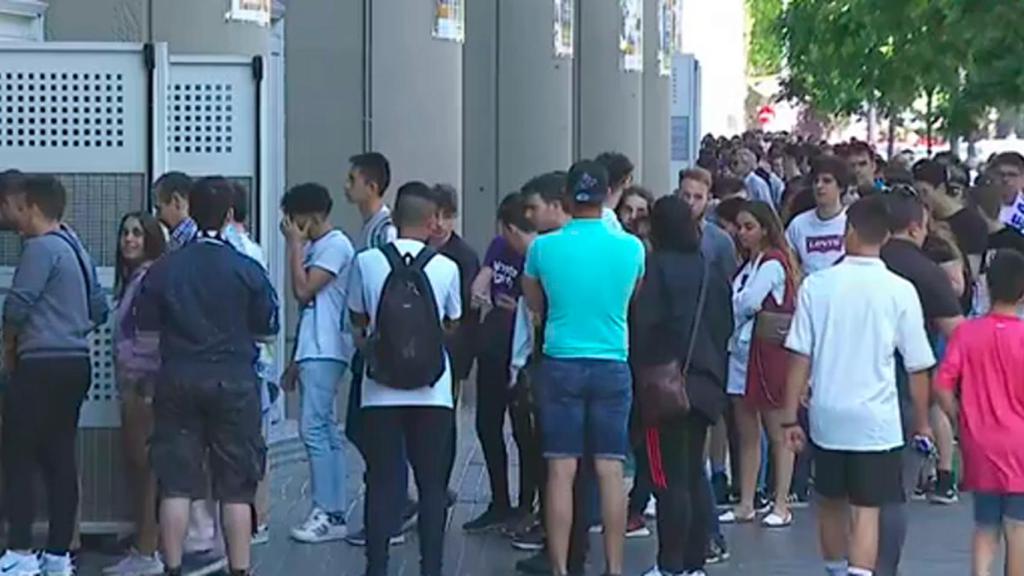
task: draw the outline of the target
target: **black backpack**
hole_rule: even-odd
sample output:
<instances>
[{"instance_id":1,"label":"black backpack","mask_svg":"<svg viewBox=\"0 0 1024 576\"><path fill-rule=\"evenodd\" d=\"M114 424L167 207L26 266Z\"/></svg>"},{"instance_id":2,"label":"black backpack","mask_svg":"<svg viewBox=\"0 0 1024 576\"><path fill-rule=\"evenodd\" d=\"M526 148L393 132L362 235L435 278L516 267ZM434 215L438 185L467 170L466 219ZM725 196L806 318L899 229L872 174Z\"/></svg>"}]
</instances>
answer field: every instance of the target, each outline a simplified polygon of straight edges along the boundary
<instances>
[{"instance_id":1,"label":"black backpack","mask_svg":"<svg viewBox=\"0 0 1024 576\"><path fill-rule=\"evenodd\" d=\"M433 386L444 374L446 363L444 335L432 286L424 268L438 252L426 245L416 257L401 255L393 243L380 248L392 269L385 280L376 313L374 330L368 340L368 375L382 385L395 389L410 390Z\"/></svg>"}]
</instances>

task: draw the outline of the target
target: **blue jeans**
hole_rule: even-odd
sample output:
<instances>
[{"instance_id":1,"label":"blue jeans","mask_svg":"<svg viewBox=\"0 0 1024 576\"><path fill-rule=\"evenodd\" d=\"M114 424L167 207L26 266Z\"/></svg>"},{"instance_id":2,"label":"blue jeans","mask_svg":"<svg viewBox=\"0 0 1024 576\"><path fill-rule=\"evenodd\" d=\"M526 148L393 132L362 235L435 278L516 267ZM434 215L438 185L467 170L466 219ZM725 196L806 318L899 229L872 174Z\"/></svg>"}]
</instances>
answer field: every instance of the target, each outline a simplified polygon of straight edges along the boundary
<instances>
[{"instance_id":1,"label":"blue jeans","mask_svg":"<svg viewBox=\"0 0 1024 576\"><path fill-rule=\"evenodd\" d=\"M629 416L632 398L632 380L629 366L625 362L585 359L559 359L545 357L541 366L541 384L538 396L542 426L542 441L544 456L549 459L568 458L580 458L586 453L592 453L596 459L624 460L630 449L628 430Z\"/></svg>"},{"instance_id":2,"label":"blue jeans","mask_svg":"<svg viewBox=\"0 0 1024 576\"><path fill-rule=\"evenodd\" d=\"M346 363L334 360L304 360L299 362L299 379L301 383L301 408L300 431L310 461L312 498L314 506L332 514L343 514L346 509L346 472L343 436L336 420L336 402L340 382L347 369Z\"/></svg>"}]
</instances>

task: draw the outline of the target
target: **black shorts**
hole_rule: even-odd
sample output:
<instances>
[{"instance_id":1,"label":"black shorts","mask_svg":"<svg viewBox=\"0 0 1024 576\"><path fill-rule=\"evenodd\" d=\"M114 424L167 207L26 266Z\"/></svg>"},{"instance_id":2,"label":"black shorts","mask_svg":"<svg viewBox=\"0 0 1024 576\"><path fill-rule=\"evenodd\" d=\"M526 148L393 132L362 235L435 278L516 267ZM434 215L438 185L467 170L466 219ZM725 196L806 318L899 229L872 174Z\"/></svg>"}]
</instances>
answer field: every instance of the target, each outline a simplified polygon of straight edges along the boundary
<instances>
[{"instance_id":1,"label":"black shorts","mask_svg":"<svg viewBox=\"0 0 1024 576\"><path fill-rule=\"evenodd\" d=\"M247 381L189 381L167 380L157 383L154 402L154 429L150 449L150 459L159 484L162 498L207 498L208 483L205 463L209 463L209 476L212 480L214 499L225 503L252 504L258 483L262 479L266 460L266 446L262 433L260 388L258 380Z\"/></svg>"},{"instance_id":2,"label":"black shorts","mask_svg":"<svg viewBox=\"0 0 1024 576\"><path fill-rule=\"evenodd\" d=\"M815 446L815 490L823 497L828 499L847 500L854 506L870 508L877 508L889 504L896 504L904 501L902 447L886 451L868 452L857 452L829 450Z\"/></svg>"}]
</instances>

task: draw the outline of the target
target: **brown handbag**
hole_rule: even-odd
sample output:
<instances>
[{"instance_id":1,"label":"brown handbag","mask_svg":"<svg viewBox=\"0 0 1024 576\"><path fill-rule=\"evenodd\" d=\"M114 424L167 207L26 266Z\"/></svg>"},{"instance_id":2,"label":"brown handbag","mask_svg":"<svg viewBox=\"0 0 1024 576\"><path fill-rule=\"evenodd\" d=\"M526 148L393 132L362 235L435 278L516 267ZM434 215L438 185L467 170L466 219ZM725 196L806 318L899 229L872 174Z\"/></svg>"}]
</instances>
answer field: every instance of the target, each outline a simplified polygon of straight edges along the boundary
<instances>
[{"instance_id":1,"label":"brown handbag","mask_svg":"<svg viewBox=\"0 0 1024 576\"><path fill-rule=\"evenodd\" d=\"M784 312L766 311L763 310L757 313L754 328L754 339L778 345L784 345L789 332L793 317L793 313Z\"/></svg>"},{"instance_id":2,"label":"brown handbag","mask_svg":"<svg viewBox=\"0 0 1024 576\"><path fill-rule=\"evenodd\" d=\"M683 364L677 359L664 363L637 367L635 371L635 388L641 421L645 428L656 427L667 419L690 411L690 403L686 388L686 374L689 369L704 308L708 280L709 268L706 262L693 323L688 350ZM658 277L665 287L668 295L668 286L660 272Z\"/></svg>"}]
</instances>

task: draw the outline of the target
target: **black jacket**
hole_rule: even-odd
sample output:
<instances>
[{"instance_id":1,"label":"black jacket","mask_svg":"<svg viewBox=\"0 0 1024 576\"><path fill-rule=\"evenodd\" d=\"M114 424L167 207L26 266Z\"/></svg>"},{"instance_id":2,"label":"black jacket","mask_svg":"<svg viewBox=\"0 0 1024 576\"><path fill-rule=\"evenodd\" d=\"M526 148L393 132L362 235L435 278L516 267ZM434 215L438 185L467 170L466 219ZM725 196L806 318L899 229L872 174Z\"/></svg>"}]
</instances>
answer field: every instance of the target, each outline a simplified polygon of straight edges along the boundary
<instances>
[{"instance_id":1,"label":"black jacket","mask_svg":"<svg viewBox=\"0 0 1024 576\"><path fill-rule=\"evenodd\" d=\"M657 250L648 257L646 276L632 308L630 361L637 365L662 364L676 358L683 364L688 350L702 281L707 270L704 258L698 253L687 254ZM688 374L688 391L693 408L715 421L726 406L725 386L727 375L728 355L727 346L733 327L731 287L727 280L712 272L708 279L704 308L696 334L696 342Z\"/></svg>"},{"instance_id":2,"label":"black jacket","mask_svg":"<svg viewBox=\"0 0 1024 576\"><path fill-rule=\"evenodd\" d=\"M452 359L454 380L465 380L471 371L475 356L475 341L479 318L478 311L471 308L471 286L480 269L479 259L475 251L457 234L453 233L447 243L440 248L439 252L455 262L460 271L462 316L455 332L448 340L448 346Z\"/></svg>"}]
</instances>

